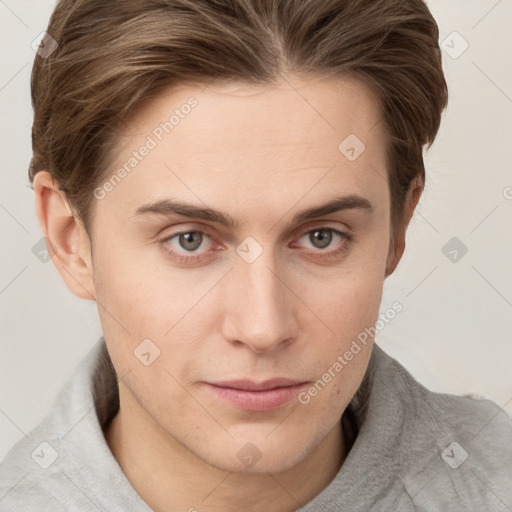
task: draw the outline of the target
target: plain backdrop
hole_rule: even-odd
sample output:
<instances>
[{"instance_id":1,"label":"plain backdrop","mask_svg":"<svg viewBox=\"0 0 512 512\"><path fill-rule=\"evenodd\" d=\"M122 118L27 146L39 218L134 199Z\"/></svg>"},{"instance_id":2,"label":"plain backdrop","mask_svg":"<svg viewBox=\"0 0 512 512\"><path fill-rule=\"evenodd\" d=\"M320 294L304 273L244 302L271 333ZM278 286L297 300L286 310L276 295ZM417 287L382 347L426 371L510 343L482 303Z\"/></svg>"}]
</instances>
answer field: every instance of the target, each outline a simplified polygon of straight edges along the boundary
<instances>
[{"instance_id":1,"label":"plain backdrop","mask_svg":"<svg viewBox=\"0 0 512 512\"><path fill-rule=\"evenodd\" d=\"M395 300L405 307L376 337L377 344L398 360L423 384L434 391L461 394L471 393L491 399L512 414L512 182L511 162L512 130L512 0L428 0L428 5L439 24L444 65L450 96L436 143L425 155L427 186L408 230L406 252L396 272L386 280L381 312L387 310ZM95 303L76 298L65 286L51 260L44 264L32 252L43 236L34 210L34 194L28 183L27 171L31 156L31 134L32 113L29 84L34 54L31 44L46 27L55 2L40 0L0 0L0 32L1 54L0 83L1 128L0 219L1 241L0 266L0 460L14 443L33 428L44 417L56 395L77 364L102 334Z\"/></svg>"}]
</instances>

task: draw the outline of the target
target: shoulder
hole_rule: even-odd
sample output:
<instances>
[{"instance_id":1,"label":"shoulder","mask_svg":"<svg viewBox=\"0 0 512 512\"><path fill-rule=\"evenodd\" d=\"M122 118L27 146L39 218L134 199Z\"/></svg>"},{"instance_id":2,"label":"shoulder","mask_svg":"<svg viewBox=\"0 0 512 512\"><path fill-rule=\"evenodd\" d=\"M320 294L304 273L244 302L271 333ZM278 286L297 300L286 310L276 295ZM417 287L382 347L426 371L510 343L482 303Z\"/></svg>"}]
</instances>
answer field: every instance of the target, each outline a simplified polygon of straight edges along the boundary
<instances>
[{"instance_id":1,"label":"shoulder","mask_svg":"<svg viewBox=\"0 0 512 512\"><path fill-rule=\"evenodd\" d=\"M454 506L465 505L467 510L485 510L506 505L512 508L512 420L505 410L491 400L469 395L461 396L430 391L413 378L411 374L397 361L386 354L380 354L384 362L380 376L388 389L400 395L403 431L399 450L401 463L401 484L416 506L422 506L426 510L454 510Z\"/></svg>"},{"instance_id":2,"label":"shoulder","mask_svg":"<svg viewBox=\"0 0 512 512\"><path fill-rule=\"evenodd\" d=\"M0 463L0 512L26 512L48 510L59 512L98 510L93 502L95 499L86 482L87 462L104 460L107 448L102 446L101 432L92 396L92 377L102 346L98 342L78 364L70 378L61 389L43 420L11 448ZM84 454L90 453L90 459L84 459Z\"/></svg>"},{"instance_id":3,"label":"shoulder","mask_svg":"<svg viewBox=\"0 0 512 512\"><path fill-rule=\"evenodd\" d=\"M464 439L481 439L485 438L497 445L507 441L507 446L502 448L512 451L512 419L503 408L490 399L479 397L470 394L462 395L435 392L428 389L415 379L403 365L385 352L379 346L375 345L375 373L373 385L381 388L377 394L381 398L393 395L403 411L403 420L428 434L434 434L437 438L446 435L459 435Z\"/></svg>"},{"instance_id":4,"label":"shoulder","mask_svg":"<svg viewBox=\"0 0 512 512\"><path fill-rule=\"evenodd\" d=\"M67 454L61 447L58 439L52 435L47 418L12 447L0 464L0 512L6 512L51 510L57 512L70 510L67 506L67 502L70 497L76 494L77 486L82 485L75 469L68 459Z\"/></svg>"}]
</instances>

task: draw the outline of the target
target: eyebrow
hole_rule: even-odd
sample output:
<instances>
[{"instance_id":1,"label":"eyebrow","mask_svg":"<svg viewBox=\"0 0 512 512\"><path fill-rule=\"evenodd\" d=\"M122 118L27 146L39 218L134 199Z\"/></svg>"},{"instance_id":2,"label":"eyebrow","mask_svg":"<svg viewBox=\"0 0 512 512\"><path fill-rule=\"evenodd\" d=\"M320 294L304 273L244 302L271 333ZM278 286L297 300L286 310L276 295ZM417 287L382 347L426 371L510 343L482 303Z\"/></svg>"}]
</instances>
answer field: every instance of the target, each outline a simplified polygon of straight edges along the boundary
<instances>
[{"instance_id":1,"label":"eyebrow","mask_svg":"<svg viewBox=\"0 0 512 512\"><path fill-rule=\"evenodd\" d=\"M190 204L171 199L167 199L143 205L136 210L135 215L145 215L149 214L162 215L178 215L190 218L200 219L217 223L230 228L236 228L240 225L230 214L208 208L203 208ZM360 209L368 211L373 211L373 204L367 199L361 196L354 194L337 197L325 204L307 209L297 213L292 220L292 224L298 224L314 218L344 210Z\"/></svg>"}]
</instances>

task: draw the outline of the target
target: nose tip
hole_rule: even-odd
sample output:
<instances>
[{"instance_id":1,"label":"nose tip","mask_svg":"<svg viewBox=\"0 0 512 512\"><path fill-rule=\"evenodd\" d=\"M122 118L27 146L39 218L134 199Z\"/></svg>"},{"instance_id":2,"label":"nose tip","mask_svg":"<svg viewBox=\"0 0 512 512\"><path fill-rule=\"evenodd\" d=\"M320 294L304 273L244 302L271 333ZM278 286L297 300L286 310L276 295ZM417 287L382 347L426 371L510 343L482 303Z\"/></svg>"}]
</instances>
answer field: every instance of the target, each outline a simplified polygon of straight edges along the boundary
<instances>
[{"instance_id":1,"label":"nose tip","mask_svg":"<svg viewBox=\"0 0 512 512\"><path fill-rule=\"evenodd\" d=\"M283 348L289 344L292 340L292 338L283 338L285 339L276 338L272 339L268 338L258 338L254 337L236 340L239 345L244 345L251 349L255 354L263 354L275 351L275 350Z\"/></svg>"},{"instance_id":2,"label":"nose tip","mask_svg":"<svg viewBox=\"0 0 512 512\"><path fill-rule=\"evenodd\" d=\"M295 322L292 299L293 295L276 275L274 269L262 262L257 265L244 263L240 272L233 275L228 285L230 289L227 294L229 298L226 302L226 309L224 327L224 333L225 339L248 346L253 352L260 354L274 350L278 347L287 347L294 337Z\"/></svg>"}]
</instances>

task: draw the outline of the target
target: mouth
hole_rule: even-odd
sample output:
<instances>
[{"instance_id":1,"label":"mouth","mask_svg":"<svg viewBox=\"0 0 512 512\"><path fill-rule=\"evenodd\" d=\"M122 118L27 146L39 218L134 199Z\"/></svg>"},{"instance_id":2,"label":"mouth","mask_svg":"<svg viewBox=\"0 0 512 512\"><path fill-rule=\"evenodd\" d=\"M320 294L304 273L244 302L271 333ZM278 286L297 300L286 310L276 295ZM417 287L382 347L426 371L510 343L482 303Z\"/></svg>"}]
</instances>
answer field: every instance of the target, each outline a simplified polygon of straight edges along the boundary
<instances>
[{"instance_id":1,"label":"mouth","mask_svg":"<svg viewBox=\"0 0 512 512\"><path fill-rule=\"evenodd\" d=\"M297 396L304 387L308 384L307 382L284 378L277 378L258 383L248 380L238 380L215 382L205 382L205 387L217 397L232 404L241 409L255 411L264 411L276 409L283 406Z\"/></svg>"}]
</instances>

